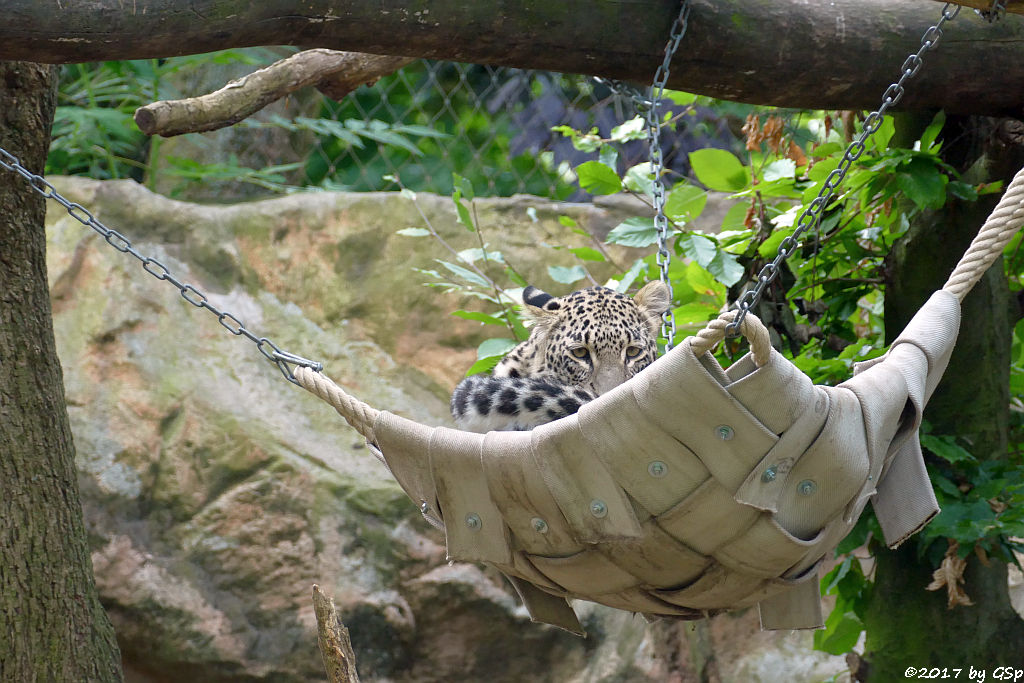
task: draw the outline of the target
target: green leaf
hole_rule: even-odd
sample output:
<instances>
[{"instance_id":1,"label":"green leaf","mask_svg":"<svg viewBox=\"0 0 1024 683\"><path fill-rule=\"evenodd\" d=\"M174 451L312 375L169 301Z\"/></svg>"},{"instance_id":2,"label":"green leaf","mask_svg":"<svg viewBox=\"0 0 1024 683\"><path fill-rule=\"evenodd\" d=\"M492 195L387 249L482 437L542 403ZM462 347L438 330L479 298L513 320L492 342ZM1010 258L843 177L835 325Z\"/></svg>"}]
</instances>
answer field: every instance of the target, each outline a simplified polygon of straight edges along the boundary
<instances>
[{"instance_id":1,"label":"green leaf","mask_svg":"<svg viewBox=\"0 0 1024 683\"><path fill-rule=\"evenodd\" d=\"M475 198L472 182L466 178L456 173L452 173L453 185L465 199L472 200Z\"/></svg>"},{"instance_id":2,"label":"green leaf","mask_svg":"<svg viewBox=\"0 0 1024 683\"><path fill-rule=\"evenodd\" d=\"M945 493L953 499L958 500L962 497L962 493L954 482L943 476L939 475L931 476L931 480L933 487L938 489Z\"/></svg>"},{"instance_id":3,"label":"green leaf","mask_svg":"<svg viewBox=\"0 0 1024 683\"><path fill-rule=\"evenodd\" d=\"M490 283L485 279L476 273L460 266L443 260L435 260L456 276L470 283L483 287L490 287Z\"/></svg>"},{"instance_id":4,"label":"green leaf","mask_svg":"<svg viewBox=\"0 0 1024 683\"><path fill-rule=\"evenodd\" d=\"M416 202L417 196L415 192L407 188L402 188L400 192L401 196Z\"/></svg>"},{"instance_id":5,"label":"green leaf","mask_svg":"<svg viewBox=\"0 0 1024 683\"><path fill-rule=\"evenodd\" d=\"M444 139L453 137L452 135L429 127L413 124L393 126L393 128L396 132L433 138Z\"/></svg>"},{"instance_id":6,"label":"green leaf","mask_svg":"<svg viewBox=\"0 0 1024 683\"><path fill-rule=\"evenodd\" d=\"M453 311L452 315L463 319L477 321L485 324L504 325L505 321L498 317L480 312L460 310Z\"/></svg>"},{"instance_id":7,"label":"green leaf","mask_svg":"<svg viewBox=\"0 0 1024 683\"><path fill-rule=\"evenodd\" d=\"M631 191L649 196L653 196L653 188L654 180L650 162L643 162L628 169L623 180L623 184Z\"/></svg>"},{"instance_id":8,"label":"green leaf","mask_svg":"<svg viewBox=\"0 0 1024 683\"><path fill-rule=\"evenodd\" d=\"M976 201L979 195L974 185L960 181L950 181L947 186L947 190L957 198L970 202Z\"/></svg>"},{"instance_id":9,"label":"green leaf","mask_svg":"<svg viewBox=\"0 0 1024 683\"><path fill-rule=\"evenodd\" d=\"M517 346L518 342L512 339L504 338L492 338L484 341L477 347L477 358L480 359L503 356Z\"/></svg>"},{"instance_id":10,"label":"green leaf","mask_svg":"<svg viewBox=\"0 0 1024 683\"><path fill-rule=\"evenodd\" d=\"M467 370L466 375L468 376L491 371L501 360L503 356L497 355L483 358L478 360Z\"/></svg>"},{"instance_id":11,"label":"green leaf","mask_svg":"<svg viewBox=\"0 0 1024 683\"><path fill-rule=\"evenodd\" d=\"M685 267L683 279L692 291L702 294L712 295L716 294L716 286L721 287L707 270L695 263L688 263Z\"/></svg>"},{"instance_id":12,"label":"green leaf","mask_svg":"<svg viewBox=\"0 0 1024 683\"><path fill-rule=\"evenodd\" d=\"M358 131L359 134L384 144L393 145L404 149L414 156L423 156L423 152L417 148L414 144L402 136L389 130L380 129L375 127L371 127Z\"/></svg>"},{"instance_id":13,"label":"green leaf","mask_svg":"<svg viewBox=\"0 0 1024 683\"><path fill-rule=\"evenodd\" d=\"M504 257L501 251L495 250L487 250L480 248L469 248L458 252L457 255L462 262L469 263L474 263L479 260L483 260L498 263L504 263Z\"/></svg>"},{"instance_id":14,"label":"green leaf","mask_svg":"<svg viewBox=\"0 0 1024 683\"><path fill-rule=\"evenodd\" d=\"M880 154L888 148L889 143L895 132L895 125L891 116L884 118L877 131L868 138L868 146L873 148L876 152Z\"/></svg>"},{"instance_id":15,"label":"green leaf","mask_svg":"<svg viewBox=\"0 0 1024 683\"><path fill-rule=\"evenodd\" d=\"M605 241L609 243L632 247L646 247L657 242L658 238L656 229L652 218L642 217L632 217L624 221L610 231Z\"/></svg>"},{"instance_id":16,"label":"green leaf","mask_svg":"<svg viewBox=\"0 0 1024 683\"><path fill-rule=\"evenodd\" d=\"M551 278L557 282L565 284L570 284L586 278L586 270L581 266L577 265L572 267L552 266L548 266L548 273Z\"/></svg>"},{"instance_id":17,"label":"green leaf","mask_svg":"<svg viewBox=\"0 0 1024 683\"><path fill-rule=\"evenodd\" d=\"M583 261L604 262L606 259L604 255L598 250L588 247L580 247L578 248L570 248L569 251Z\"/></svg>"},{"instance_id":18,"label":"green leaf","mask_svg":"<svg viewBox=\"0 0 1024 683\"><path fill-rule=\"evenodd\" d=\"M629 269L619 280L614 286L615 290L621 293L625 293L632 285L639 276L646 270L647 266L645 260L641 258L636 260Z\"/></svg>"},{"instance_id":19,"label":"green leaf","mask_svg":"<svg viewBox=\"0 0 1024 683\"><path fill-rule=\"evenodd\" d=\"M901 166L896 178L897 185L920 209L935 208L941 208L945 201L945 187L947 178L931 160L916 156Z\"/></svg>"},{"instance_id":20,"label":"green leaf","mask_svg":"<svg viewBox=\"0 0 1024 683\"><path fill-rule=\"evenodd\" d=\"M622 190L622 183L616 172L604 164L598 161L587 161L575 168L580 187L591 194L598 195L613 194Z\"/></svg>"},{"instance_id":21,"label":"green leaf","mask_svg":"<svg viewBox=\"0 0 1024 683\"><path fill-rule=\"evenodd\" d=\"M599 161L603 164L614 170L616 168L618 157L618 151L614 146L606 145L600 148Z\"/></svg>"},{"instance_id":22,"label":"green leaf","mask_svg":"<svg viewBox=\"0 0 1024 683\"><path fill-rule=\"evenodd\" d=\"M413 227L406 228L396 231L399 235L415 237L427 236L431 234L429 230L423 228Z\"/></svg>"},{"instance_id":23,"label":"green leaf","mask_svg":"<svg viewBox=\"0 0 1024 683\"><path fill-rule=\"evenodd\" d=\"M733 285L742 278L744 271L743 266L740 264L735 256L722 250L718 250L712 262L707 266L707 270L714 276L717 281L729 287Z\"/></svg>"},{"instance_id":24,"label":"green leaf","mask_svg":"<svg viewBox=\"0 0 1024 683\"><path fill-rule=\"evenodd\" d=\"M623 142L640 139L646 137L645 122L643 118L638 116L613 128L610 134L610 139L617 142Z\"/></svg>"},{"instance_id":25,"label":"green leaf","mask_svg":"<svg viewBox=\"0 0 1024 683\"><path fill-rule=\"evenodd\" d=\"M527 281L518 273L511 268L506 267L505 272L506 276L515 284L519 287L524 287L528 286Z\"/></svg>"},{"instance_id":26,"label":"green leaf","mask_svg":"<svg viewBox=\"0 0 1024 683\"><path fill-rule=\"evenodd\" d=\"M725 150L710 148L693 151L688 155L691 166L699 181L709 189L728 192L736 192L743 189L748 185L750 180L748 170L734 154Z\"/></svg>"},{"instance_id":27,"label":"green leaf","mask_svg":"<svg viewBox=\"0 0 1024 683\"><path fill-rule=\"evenodd\" d=\"M666 201L665 208L666 215L675 223L684 223L693 221L701 214L707 202L707 193L694 185L684 184L677 184L670 192Z\"/></svg>"},{"instance_id":28,"label":"green leaf","mask_svg":"<svg viewBox=\"0 0 1024 683\"><path fill-rule=\"evenodd\" d=\"M596 127L592 127L588 133L582 133L566 125L551 127L552 131L570 138L575 149L585 152L592 152L602 147L604 143L600 136Z\"/></svg>"},{"instance_id":29,"label":"green leaf","mask_svg":"<svg viewBox=\"0 0 1024 683\"><path fill-rule=\"evenodd\" d=\"M696 99L698 95L686 92L666 89L664 92L665 97L669 98L674 104L684 106L693 103Z\"/></svg>"},{"instance_id":30,"label":"green leaf","mask_svg":"<svg viewBox=\"0 0 1024 683\"><path fill-rule=\"evenodd\" d=\"M459 223L463 224L470 232L475 232L475 226L469 210L457 197L458 192L453 196L454 204L455 204Z\"/></svg>"},{"instance_id":31,"label":"green leaf","mask_svg":"<svg viewBox=\"0 0 1024 683\"><path fill-rule=\"evenodd\" d=\"M793 234L796 231L794 227L775 229L758 248L758 255L765 257L773 257L777 254L779 246L783 239Z\"/></svg>"},{"instance_id":32,"label":"green leaf","mask_svg":"<svg viewBox=\"0 0 1024 683\"><path fill-rule=\"evenodd\" d=\"M763 174L763 180L767 182L783 179L792 179L796 171L796 164L792 159L785 158L774 161L765 168Z\"/></svg>"},{"instance_id":33,"label":"green leaf","mask_svg":"<svg viewBox=\"0 0 1024 683\"><path fill-rule=\"evenodd\" d=\"M945 123L946 118L944 110L939 110L920 138L920 142L919 149L924 152L932 151L932 146L935 142ZM936 148L935 152L939 151Z\"/></svg>"},{"instance_id":34,"label":"green leaf","mask_svg":"<svg viewBox=\"0 0 1024 683\"><path fill-rule=\"evenodd\" d=\"M719 314L719 306L713 304L694 301L683 305L674 309L673 314L678 325L694 325L698 324L702 325Z\"/></svg>"},{"instance_id":35,"label":"green leaf","mask_svg":"<svg viewBox=\"0 0 1024 683\"><path fill-rule=\"evenodd\" d=\"M690 258L701 266L706 268L714 259L717 251L717 246L715 242L709 238L693 233L687 233L679 237L678 242L686 256Z\"/></svg>"},{"instance_id":36,"label":"green leaf","mask_svg":"<svg viewBox=\"0 0 1024 683\"><path fill-rule=\"evenodd\" d=\"M841 655L851 651L855 646L864 628L863 624L854 612L844 612L833 618L839 610L835 610L826 621L826 629L822 631L816 631L814 635L814 648L835 655Z\"/></svg>"},{"instance_id":37,"label":"green leaf","mask_svg":"<svg viewBox=\"0 0 1024 683\"><path fill-rule=\"evenodd\" d=\"M728 209L722 220L721 227L721 231L740 231L748 229L744 222L749 208L749 203L745 202L741 202L735 204Z\"/></svg>"},{"instance_id":38,"label":"green leaf","mask_svg":"<svg viewBox=\"0 0 1024 683\"><path fill-rule=\"evenodd\" d=\"M577 221L571 217L566 215L561 215L557 218L560 224L565 227L573 228L577 226Z\"/></svg>"},{"instance_id":39,"label":"green leaf","mask_svg":"<svg viewBox=\"0 0 1024 683\"><path fill-rule=\"evenodd\" d=\"M928 434L922 434L920 437L921 444L930 451L950 463L954 463L966 461L971 462L976 461L975 457L963 448L956 444L954 437L948 436L939 436Z\"/></svg>"}]
</instances>

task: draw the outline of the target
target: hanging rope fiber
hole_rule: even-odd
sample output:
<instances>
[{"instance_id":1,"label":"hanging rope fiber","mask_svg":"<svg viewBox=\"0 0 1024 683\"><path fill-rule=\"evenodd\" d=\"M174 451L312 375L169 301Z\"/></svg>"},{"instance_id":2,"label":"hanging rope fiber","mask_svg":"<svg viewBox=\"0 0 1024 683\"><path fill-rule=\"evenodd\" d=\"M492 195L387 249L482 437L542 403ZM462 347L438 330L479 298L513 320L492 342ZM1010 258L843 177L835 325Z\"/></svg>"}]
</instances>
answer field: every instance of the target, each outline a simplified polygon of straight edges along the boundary
<instances>
[{"instance_id":1,"label":"hanging rope fiber","mask_svg":"<svg viewBox=\"0 0 1024 683\"><path fill-rule=\"evenodd\" d=\"M943 289L953 294L961 301L1002 253L1003 249L1010 241L1024 223L1024 168L1014 176L997 206L986 221L943 287Z\"/></svg>"}]
</instances>

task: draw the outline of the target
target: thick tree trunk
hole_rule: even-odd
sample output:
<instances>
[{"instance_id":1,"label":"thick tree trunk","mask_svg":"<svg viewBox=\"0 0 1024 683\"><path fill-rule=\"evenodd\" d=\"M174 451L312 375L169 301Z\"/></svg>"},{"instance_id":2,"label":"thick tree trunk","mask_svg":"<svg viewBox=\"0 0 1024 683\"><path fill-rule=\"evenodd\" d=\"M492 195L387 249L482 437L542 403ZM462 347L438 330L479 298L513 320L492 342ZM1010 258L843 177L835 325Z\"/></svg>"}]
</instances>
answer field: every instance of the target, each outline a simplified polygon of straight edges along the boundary
<instances>
[{"instance_id":1,"label":"thick tree trunk","mask_svg":"<svg viewBox=\"0 0 1024 683\"><path fill-rule=\"evenodd\" d=\"M1007 592L1006 564L994 560L987 568L974 556L969 557L964 589L975 605L948 609L945 591L925 592L933 571L929 561L919 559L916 542L909 542L896 551L878 550L876 581L867 616L866 657L870 681L904 680L906 667L973 667L992 671L995 667L1024 662L1024 622L1011 608ZM924 415L938 434L958 435L969 442L971 452L980 459L998 459L1006 456L1008 415L1008 373L1012 324L1007 284L1000 259L963 302L961 331L949 366ZM941 286L997 201L994 197L970 205L952 201L944 210L920 218L892 254L890 279L885 299L887 337L895 336L932 292ZM961 170L971 167L981 154L986 154L985 177L971 180L1009 180L1024 161L1020 146L1011 150L993 150L990 121L977 118L953 118L946 123L944 159Z\"/></svg>"},{"instance_id":2,"label":"thick tree trunk","mask_svg":"<svg viewBox=\"0 0 1024 683\"><path fill-rule=\"evenodd\" d=\"M677 0L578 0L536 3L438 0L428 3L388 0L371 3L348 0L268 0L257 3L240 0L200 0L184 3L173 0L99 0L71 3L58 0L3 0L0 4L0 58L71 62L183 55L234 47L282 44L589 74L649 83L659 62L679 5ZM897 79L907 54L917 51L923 31L938 20L943 6L929 0L770 0L692 0L690 28L672 65L671 87L732 100L811 109L868 109L878 107L884 89ZM1020 115L1024 108L1024 70L1019 67L1024 48L1024 21L1013 15L991 26L966 9L950 27L939 48L930 52L902 106L991 115Z\"/></svg>"},{"instance_id":3,"label":"thick tree trunk","mask_svg":"<svg viewBox=\"0 0 1024 683\"><path fill-rule=\"evenodd\" d=\"M115 681L121 679L119 655L112 627L100 605L96 591L79 498L73 446L65 404L61 371L55 348L45 262L44 199L15 174L0 169L0 681ZM0 62L0 147L19 153L22 163L38 174L44 166L53 116L57 68L20 62Z\"/></svg>"}]
</instances>

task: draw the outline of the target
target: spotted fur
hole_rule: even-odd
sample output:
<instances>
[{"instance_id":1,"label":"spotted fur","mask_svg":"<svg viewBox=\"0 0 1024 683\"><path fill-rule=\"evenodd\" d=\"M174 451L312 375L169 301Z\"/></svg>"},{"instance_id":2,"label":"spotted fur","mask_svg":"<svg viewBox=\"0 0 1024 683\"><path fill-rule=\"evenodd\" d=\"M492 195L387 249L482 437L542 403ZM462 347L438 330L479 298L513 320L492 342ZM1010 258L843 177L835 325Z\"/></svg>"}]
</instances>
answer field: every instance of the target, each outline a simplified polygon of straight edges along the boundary
<instances>
[{"instance_id":1,"label":"spotted fur","mask_svg":"<svg viewBox=\"0 0 1024 683\"><path fill-rule=\"evenodd\" d=\"M473 375L466 378L456 387L451 400L451 410L459 429L478 432L497 430L527 430L576 412L581 405L627 380L656 360L656 342L661 314L669 307L669 290L662 282L651 282L632 298L604 287L593 287L556 298L534 287L527 287L523 293L524 307L534 322L529 338L514 348L497 366L492 375Z\"/></svg>"}]
</instances>

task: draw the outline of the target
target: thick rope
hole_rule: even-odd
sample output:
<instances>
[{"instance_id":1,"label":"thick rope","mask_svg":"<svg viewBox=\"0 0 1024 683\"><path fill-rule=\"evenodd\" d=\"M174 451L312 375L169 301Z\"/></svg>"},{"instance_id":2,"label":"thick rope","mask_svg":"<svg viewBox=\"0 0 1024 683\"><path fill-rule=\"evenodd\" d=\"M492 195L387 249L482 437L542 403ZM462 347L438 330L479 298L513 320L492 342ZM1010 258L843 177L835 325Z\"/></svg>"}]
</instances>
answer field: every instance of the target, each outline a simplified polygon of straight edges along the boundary
<instances>
[{"instance_id":1,"label":"thick rope","mask_svg":"<svg viewBox=\"0 0 1024 683\"><path fill-rule=\"evenodd\" d=\"M764 366L770 358L772 348L768 331L760 320L752 314L748 314L741 323L740 333L749 340L752 357L758 368ZM726 337L726 327L736 318L738 310L731 310L721 315L716 319L709 322L707 326L690 339L690 346L693 353L698 356L710 350Z\"/></svg>"},{"instance_id":2,"label":"thick rope","mask_svg":"<svg viewBox=\"0 0 1024 683\"><path fill-rule=\"evenodd\" d=\"M996 207L986 221L942 289L954 294L961 302L997 258L1024 222L1024 168L1014 178Z\"/></svg>"},{"instance_id":3,"label":"thick rope","mask_svg":"<svg viewBox=\"0 0 1024 683\"><path fill-rule=\"evenodd\" d=\"M376 443L373 425L380 411L357 399L348 394L327 377L321 373L316 372L309 368L299 366L294 371L294 375L299 385L333 406L340 415L370 443Z\"/></svg>"}]
</instances>

